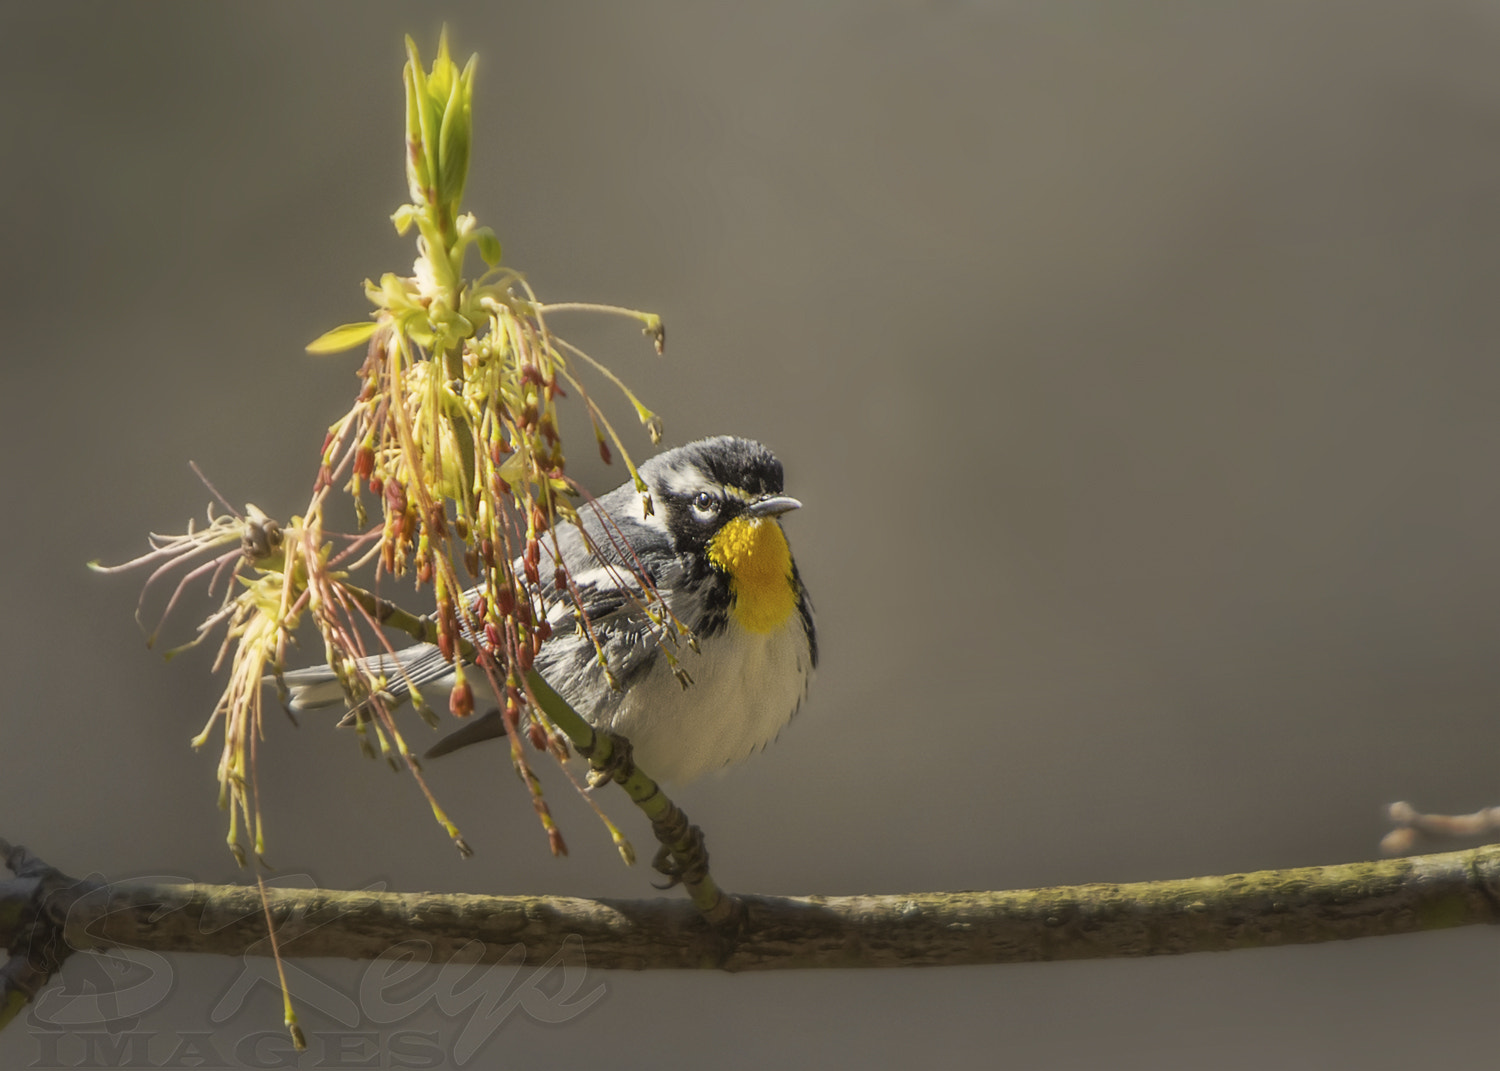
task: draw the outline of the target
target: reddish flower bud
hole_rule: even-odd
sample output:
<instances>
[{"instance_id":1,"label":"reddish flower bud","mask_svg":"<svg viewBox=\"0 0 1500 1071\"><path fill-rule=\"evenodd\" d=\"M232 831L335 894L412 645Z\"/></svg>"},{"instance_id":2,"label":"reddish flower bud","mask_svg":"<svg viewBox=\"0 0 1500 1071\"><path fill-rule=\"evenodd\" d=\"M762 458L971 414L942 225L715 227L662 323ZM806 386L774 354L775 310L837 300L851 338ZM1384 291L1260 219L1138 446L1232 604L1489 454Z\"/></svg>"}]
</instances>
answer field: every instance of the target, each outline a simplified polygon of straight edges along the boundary
<instances>
[{"instance_id":1,"label":"reddish flower bud","mask_svg":"<svg viewBox=\"0 0 1500 1071\"><path fill-rule=\"evenodd\" d=\"M606 441L602 437L598 441L598 447L601 458L606 465L612 464L612 456L611 451Z\"/></svg>"},{"instance_id":2,"label":"reddish flower bud","mask_svg":"<svg viewBox=\"0 0 1500 1071\"><path fill-rule=\"evenodd\" d=\"M528 726L527 733L529 740L534 748L539 751L547 750L549 740L546 732L540 724L534 721Z\"/></svg>"},{"instance_id":3,"label":"reddish flower bud","mask_svg":"<svg viewBox=\"0 0 1500 1071\"><path fill-rule=\"evenodd\" d=\"M470 716L473 712L473 693L471 687L466 681L455 685L450 694L449 708L453 715L461 718Z\"/></svg>"},{"instance_id":4,"label":"reddish flower bud","mask_svg":"<svg viewBox=\"0 0 1500 1071\"><path fill-rule=\"evenodd\" d=\"M404 515L407 508L407 497L405 488L399 481L393 480L386 484L384 490L385 498L390 514L394 516Z\"/></svg>"}]
</instances>

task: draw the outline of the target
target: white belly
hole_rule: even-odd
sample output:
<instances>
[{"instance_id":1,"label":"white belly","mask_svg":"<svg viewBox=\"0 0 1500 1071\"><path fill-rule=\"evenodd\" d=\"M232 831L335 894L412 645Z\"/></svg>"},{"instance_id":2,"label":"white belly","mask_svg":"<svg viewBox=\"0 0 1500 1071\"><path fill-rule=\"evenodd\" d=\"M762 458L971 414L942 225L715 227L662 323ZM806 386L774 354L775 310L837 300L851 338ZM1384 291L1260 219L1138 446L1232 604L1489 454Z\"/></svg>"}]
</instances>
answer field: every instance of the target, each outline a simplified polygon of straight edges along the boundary
<instances>
[{"instance_id":1,"label":"white belly","mask_svg":"<svg viewBox=\"0 0 1500 1071\"><path fill-rule=\"evenodd\" d=\"M608 727L630 738L639 767L655 779L681 783L743 759L773 740L794 714L805 695L812 671L810 649L798 614L792 614L783 628L767 633L751 633L730 622L727 632L702 643L698 655L684 646L678 660L695 682L684 690L661 658L647 677L627 692Z\"/></svg>"}]
</instances>

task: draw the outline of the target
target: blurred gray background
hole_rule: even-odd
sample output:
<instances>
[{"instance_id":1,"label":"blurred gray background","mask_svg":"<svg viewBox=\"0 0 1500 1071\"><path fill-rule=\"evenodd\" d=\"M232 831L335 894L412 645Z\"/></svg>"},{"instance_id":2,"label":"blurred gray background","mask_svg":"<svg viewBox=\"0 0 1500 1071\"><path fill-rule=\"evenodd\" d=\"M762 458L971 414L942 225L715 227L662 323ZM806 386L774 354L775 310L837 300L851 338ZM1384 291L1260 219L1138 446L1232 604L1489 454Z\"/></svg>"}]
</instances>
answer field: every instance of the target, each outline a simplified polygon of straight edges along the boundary
<instances>
[{"instance_id":1,"label":"blurred gray background","mask_svg":"<svg viewBox=\"0 0 1500 1071\"><path fill-rule=\"evenodd\" d=\"M4 353L6 505L0 831L71 873L244 881L225 850L211 754L188 749L220 689L204 650L165 666L130 620L141 579L89 575L86 560L123 560L204 510L193 458L227 496L284 517L305 503L323 430L349 403L357 357L308 358L305 342L368 311L359 283L413 259L386 219L401 200L401 34L411 32L430 56L443 19L460 58L480 52L470 204L545 298L649 307L669 324L664 359L624 322L560 322L663 413L671 444L719 431L760 437L778 452L804 508L786 526L818 609L824 665L804 712L762 757L678 794L709 834L717 875L733 890L837 894L1143 880L1370 858L1395 798L1440 811L1500 803L1500 361L1500 3L1091 3L7 5L0 10ZM590 974L605 996L566 1024L513 1013L480 1050L481 1063L637 1066L1480 1067L1495 1054L1500 939L1472 929L1397 939L1145 961L880 972ZM555 776L547 783L574 854L552 859L502 748L479 749L428 768L434 787L479 854L461 862L412 785L316 720L296 730L276 716L262 748L270 860L295 880L344 887L647 896L651 872L621 867L599 825ZM230 1067L244 1037L279 1029L279 1000L265 987L212 1016L243 971L232 959L174 958L170 992L139 1019L161 1061L188 1031L208 1032ZM35 1022L0 1034L0 1065L37 1066L48 1059ZM373 1031L421 1030L451 1049L468 1015L432 1009ZM601 491L623 478L598 464L576 411L573 471ZM314 961L299 966L353 1000L364 965ZM308 982L303 1024L318 1037L348 1030ZM109 984L106 967L74 959L71 991ZM616 797L605 802L642 847L650 834Z\"/></svg>"}]
</instances>

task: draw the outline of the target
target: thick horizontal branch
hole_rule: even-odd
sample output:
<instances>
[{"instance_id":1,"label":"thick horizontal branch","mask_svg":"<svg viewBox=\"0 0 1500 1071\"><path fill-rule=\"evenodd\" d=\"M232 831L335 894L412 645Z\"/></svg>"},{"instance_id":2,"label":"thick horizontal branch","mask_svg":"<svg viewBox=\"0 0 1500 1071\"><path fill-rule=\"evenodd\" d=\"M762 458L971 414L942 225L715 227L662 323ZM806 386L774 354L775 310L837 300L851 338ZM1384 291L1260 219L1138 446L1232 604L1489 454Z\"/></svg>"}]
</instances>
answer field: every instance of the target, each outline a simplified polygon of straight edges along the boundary
<instances>
[{"instance_id":1,"label":"thick horizontal branch","mask_svg":"<svg viewBox=\"0 0 1500 1071\"><path fill-rule=\"evenodd\" d=\"M601 969L720 968L734 971L818 967L904 967L1144 956L1298 944L1416 932L1500 921L1500 845L1467 851L1381 861L1121 885L1099 884L1005 892L922 893L893 896L805 897L744 896L744 925L736 938L716 933L687 901L342 892L316 889L272 889L270 902L284 956L373 958L416 940L428 945L433 961L517 961L519 945L528 964L542 964L555 955ZM269 954L264 917L255 887L53 881L41 913L57 922L68 949L114 946L229 955Z\"/></svg>"}]
</instances>

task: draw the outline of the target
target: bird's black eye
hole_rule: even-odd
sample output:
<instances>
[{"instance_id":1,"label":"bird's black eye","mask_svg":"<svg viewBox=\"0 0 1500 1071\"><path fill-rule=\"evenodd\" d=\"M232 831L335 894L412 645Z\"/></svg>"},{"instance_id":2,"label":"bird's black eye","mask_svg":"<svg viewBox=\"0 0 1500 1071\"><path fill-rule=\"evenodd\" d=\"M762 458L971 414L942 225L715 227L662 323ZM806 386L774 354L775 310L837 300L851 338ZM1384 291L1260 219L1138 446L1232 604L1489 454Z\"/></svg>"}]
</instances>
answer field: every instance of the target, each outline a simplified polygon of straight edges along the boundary
<instances>
[{"instance_id":1,"label":"bird's black eye","mask_svg":"<svg viewBox=\"0 0 1500 1071\"><path fill-rule=\"evenodd\" d=\"M692 502L693 511L696 517L701 520L709 520L718 513L721 503L719 497L708 491L700 491L694 498Z\"/></svg>"}]
</instances>

